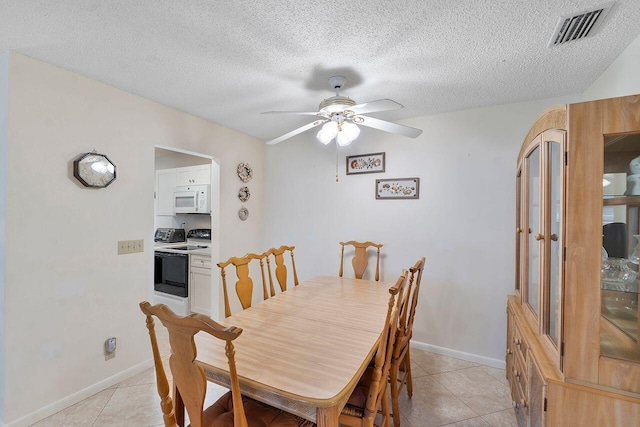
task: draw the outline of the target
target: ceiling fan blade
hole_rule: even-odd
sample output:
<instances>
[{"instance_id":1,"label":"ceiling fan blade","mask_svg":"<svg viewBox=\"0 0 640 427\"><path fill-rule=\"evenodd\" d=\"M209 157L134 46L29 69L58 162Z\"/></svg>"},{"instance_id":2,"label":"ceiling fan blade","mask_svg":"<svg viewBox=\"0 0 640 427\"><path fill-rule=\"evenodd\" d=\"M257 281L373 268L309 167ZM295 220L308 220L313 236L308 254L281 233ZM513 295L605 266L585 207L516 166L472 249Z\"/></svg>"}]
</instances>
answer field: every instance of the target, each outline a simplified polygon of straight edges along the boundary
<instances>
[{"instance_id":1,"label":"ceiling fan blade","mask_svg":"<svg viewBox=\"0 0 640 427\"><path fill-rule=\"evenodd\" d=\"M273 145L292 137L296 135L318 126L328 121L329 120L323 119L325 120L318 120L296 129L281 136L266 142L269 145Z\"/></svg>"},{"instance_id":2,"label":"ceiling fan blade","mask_svg":"<svg viewBox=\"0 0 640 427\"><path fill-rule=\"evenodd\" d=\"M382 120L364 116L357 116L362 118L364 120L361 122L357 122L357 124L373 128L391 133L398 134L412 138L418 137L422 132L422 130Z\"/></svg>"},{"instance_id":3,"label":"ceiling fan blade","mask_svg":"<svg viewBox=\"0 0 640 427\"><path fill-rule=\"evenodd\" d=\"M259 114L282 114L301 115L318 115L318 112L311 112L291 111L269 111L267 112L262 112Z\"/></svg>"},{"instance_id":4,"label":"ceiling fan blade","mask_svg":"<svg viewBox=\"0 0 640 427\"><path fill-rule=\"evenodd\" d=\"M356 114L363 114L382 111L386 111L391 110L404 108L401 104L389 99L382 99L374 101L358 104L348 108Z\"/></svg>"}]
</instances>

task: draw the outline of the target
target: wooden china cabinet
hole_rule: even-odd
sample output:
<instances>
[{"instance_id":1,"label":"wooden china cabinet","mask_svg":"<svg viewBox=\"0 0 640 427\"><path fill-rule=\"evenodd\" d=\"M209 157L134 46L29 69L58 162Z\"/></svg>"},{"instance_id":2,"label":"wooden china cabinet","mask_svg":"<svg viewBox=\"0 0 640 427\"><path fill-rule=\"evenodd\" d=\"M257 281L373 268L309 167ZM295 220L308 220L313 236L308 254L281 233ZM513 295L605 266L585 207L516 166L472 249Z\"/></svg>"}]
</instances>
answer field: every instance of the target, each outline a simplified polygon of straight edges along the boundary
<instances>
[{"instance_id":1,"label":"wooden china cabinet","mask_svg":"<svg viewBox=\"0 0 640 427\"><path fill-rule=\"evenodd\" d=\"M638 239L640 235L640 95L551 107L531 126L518 157L516 181L516 266L515 294L508 297L506 369L519 426L640 426L640 349L638 329Z\"/></svg>"}]
</instances>

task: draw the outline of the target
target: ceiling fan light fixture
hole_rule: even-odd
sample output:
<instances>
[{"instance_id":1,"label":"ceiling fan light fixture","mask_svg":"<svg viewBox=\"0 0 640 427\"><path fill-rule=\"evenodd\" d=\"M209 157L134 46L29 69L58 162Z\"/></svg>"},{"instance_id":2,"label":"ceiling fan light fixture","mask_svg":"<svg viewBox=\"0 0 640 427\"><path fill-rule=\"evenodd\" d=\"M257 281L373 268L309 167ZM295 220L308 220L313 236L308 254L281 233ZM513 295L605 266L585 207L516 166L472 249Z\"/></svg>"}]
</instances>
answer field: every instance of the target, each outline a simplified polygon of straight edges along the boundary
<instances>
[{"instance_id":1,"label":"ceiling fan light fixture","mask_svg":"<svg viewBox=\"0 0 640 427\"><path fill-rule=\"evenodd\" d=\"M336 141L337 145L342 147L350 145L352 141L347 135L342 132L340 132L336 137Z\"/></svg>"},{"instance_id":2,"label":"ceiling fan light fixture","mask_svg":"<svg viewBox=\"0 0 640 427\"><path fill-rule=\"evenodd\" d=\"M317 139L321 142L326 145L337 135L339 131L337 122L333 121L328 121L330 122L325 123L317 135Z\"/></svg>"},{"instance_id":3,"label":"ceiling fan light fixture","mask_svg":"<svg viewBox=\"0 0 640 427\"><path fill-rule=\"evenodd\" d=\"M339 133L338 133L336 137L336 141L337 145L342 146L347 146L351 144L358 136L360 132L359 127L352 123L345 122L344 124L343 122Z\"/></svg>"},{"instance_id":4,"label":"ceiling fan light fixture","mask_svg":"<svg viewBox=\"0 0 640 427\"><path fill-rule=\"evenodd\" d=\"M359 135L360 134L360 130L358 126L352 123L346 122L342 124L341 134L342 133L343 133L352 141L356 139Z\"/></svg>"}]
</instances>

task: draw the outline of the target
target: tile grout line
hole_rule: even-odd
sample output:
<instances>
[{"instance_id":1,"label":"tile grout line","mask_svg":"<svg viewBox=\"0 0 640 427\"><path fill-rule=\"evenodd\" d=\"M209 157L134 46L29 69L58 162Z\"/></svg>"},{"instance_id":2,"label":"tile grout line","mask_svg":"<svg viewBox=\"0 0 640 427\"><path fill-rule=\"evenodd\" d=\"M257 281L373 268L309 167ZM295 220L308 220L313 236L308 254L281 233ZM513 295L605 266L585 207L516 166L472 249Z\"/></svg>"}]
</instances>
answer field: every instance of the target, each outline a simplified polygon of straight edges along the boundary
<instances>
[{"instance_id":1,"label":"tile grout line","mask_svg":"<svg viewBox=\"0 0 640 427\"><path fill-rule=\"evenodd\" d=\"M446 385L441 382L436 378L432 379L441 385L447 390L451 393L457 398L464 404L470 408L473 412L478 413L463 401L459 397L454 391L449 389ZM493 381L498 385L502 387L506 387L500 380L489 374L483 371ZM505 408L495 411L491 412L487 414L478 414L478 416L483 417L484 415L488 415L510 409L511 408ZM479 366L463 368L456 371L468 370L480 367L483 365L479 365ZM488 423L484 418L483 421Z\"/></svg>"},{"instance_id":2,"label":"tile grout line","mask_svg":"<svg viewBox=\"0 0 640 427\"><path fill-rule=\"evenodd\" d=\"M112 389L113 391L109 397L109 398L105 403L95 418L91 425L91 427L95 426L96 423L100 416L103 412L106 407L113 397L120 384L119 382L114 389L113 387Z\"/></svg>"},{"instance_id":3,"label":"tile grout line","mask_svg":"<svg viewBox=\"0 0 640 427\"><path fill-rule=\"evenodd\" d=\"M509 410L512 410L512 408L510 408L506 409L500 410L486 414L481 416L484 422L485 422L491 426L491 427L495 427L494 424L493 424L484 418L484 417L488 415L495 414Z\"/></svg>"}]
</instances>

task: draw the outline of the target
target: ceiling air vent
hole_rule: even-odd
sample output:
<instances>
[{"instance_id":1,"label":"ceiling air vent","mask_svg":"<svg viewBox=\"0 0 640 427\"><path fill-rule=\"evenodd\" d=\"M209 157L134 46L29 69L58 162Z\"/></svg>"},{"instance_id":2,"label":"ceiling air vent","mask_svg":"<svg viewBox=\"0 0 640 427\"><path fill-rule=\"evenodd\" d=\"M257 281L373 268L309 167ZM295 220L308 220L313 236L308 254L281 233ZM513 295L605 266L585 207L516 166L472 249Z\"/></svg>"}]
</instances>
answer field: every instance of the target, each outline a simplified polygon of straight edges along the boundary
<instances>
[{"instance_id":1,"label":"ceiling air vent","mask_svg":"<svg viewBox=\"0 0 640 427\"><path fill-rule=\"evenodd\" d=\"M578 14L561 16L559 20L553 35L549 43L548 47L556 46L584 38L590 35L593 35L611 8L613 3Z\"/></svg>"}]
</instances>

